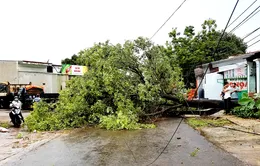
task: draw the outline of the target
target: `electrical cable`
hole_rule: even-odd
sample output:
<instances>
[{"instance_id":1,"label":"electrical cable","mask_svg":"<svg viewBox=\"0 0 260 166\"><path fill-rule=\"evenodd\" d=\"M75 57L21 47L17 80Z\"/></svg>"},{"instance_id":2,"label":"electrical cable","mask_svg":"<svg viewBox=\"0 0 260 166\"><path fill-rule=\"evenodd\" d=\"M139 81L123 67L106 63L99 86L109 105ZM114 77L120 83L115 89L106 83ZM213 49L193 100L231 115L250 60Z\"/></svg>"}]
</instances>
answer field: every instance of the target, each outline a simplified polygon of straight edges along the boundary
<instances>
[{"instance_id":1,"label":"electrical cable","mask_svg":"<svg viewBox=\"0 0 260 166\"><path fill-rule=\"evenodd\" d=\"M237 29L239 28L253 17L259 12L260 12L260 10L257 11L257 12L253 14L253 15L240 25Z\"/></svg>"},{"instance_id":2,"label":"electrical cable","mask_svg":"<svg viewBox=\"0 0 260 166\"><path fill-rule=\"evenodd\" d=\"M171 141L175 135L180 125L183 120L183 116L179 123L177 127L172 135L170 139L164 148L158 156L149 164L147 166L151 165L158 160L158 159L166 149ZM216 48L213 53L213 55L214 55L216 51L219 46L220 42L222 39L229 23L231 19L236 8L239 1L240 0L237 0L237 1L234 7L227 23L225 29L224 29L222 34L219 40ZM201 80L199 85L198 87L199 87L202 82L203 78L204 78L206 73L208 69L210 64L207 67L207 68L204 74L203 75L202 80ZM161 26L155 34L160 30L162 26ZM195 95L196 93L198 88L197 88L196 87ZM186 1L187 0L185 0L182 4ZM154 36L155 35L153 35L150 39ZM167 21L166 21L163 25L167 22ZM169 19L170 19L169 17L168 21Z\"/></svg>"},{"instance_id":3,"label":"electrical cable","mask_svg":"<svg viewBox=\"0 0 260 166\"><path fill-rule=\"evenodd\" d=\"M234 7L227 23L225 29L224 29L220 38L214 51L212 55L213 56L213 60L215 59L214 54L216 53L216 49L217 50L224 35L228 25L233 15L239 1L240 0L237 0L237 1ZM211 63L210 62L207 66L207 67L204 73L203 74L202 78L198 86L199 88L208 70ZM198 89L197 87L194 94L195 95L197 93ZM194 95L193 98L195 97Z\"/></svg>"},{"instance_id":4,"label":"electrical cable","mask_svg":"<svg viewBox=\"0 0 260 166\"><path fill-rule=\"evenodd\" d=\"M152 36L150 39L151 40L162 28L171 18L182 6L186 1L187 0L184 0L179 6L170 16L160 27Z\"/></svg>"},{"instance_id":5,"label":"electrical cable","mask_svg":"<svg viewBox=\"0 0 260 166\"><path fill-rule=\"evenodd\" d=\"M243 40L251 35L260 29L260 27L257 28L245 36L242 40Z\"/></svg>"},{"instance_id":6,"label":"electrical cable","mask_svg":"<svg viewBox=\"0 0 260 166\"><path fill-rule=\"evenodd\" d=\"M171 141L175 135L178 129L184 118L182 117L178 124L178 125L172 135L170 139L167 143L166 145L159 155L149 164L146 166L149 166L156 162L158 159L166 149Z\"/></svg>"},{"instance_id":7,"label":"electrical cable","mask_svg":"<svg viewBox=\"0 0 260 166\"><path fill-rule=\"evenodd\" d=\"M257 0L256 0L248 6L247 9L246 9L235 19L227 26L229 27L238 19L250 8L252 7L255 2L257 2Z\"/></svg>"},{"instance_id":8,"label":"electrical cable","mask_svg":"<svg viewBox=\"0 0 260 166\"><path fill-rule=\"evenodd\" d=\"M248 46L248 48L258 43L259 41L260 43L260 40L257 41L252 44Z\"/></svg>"},{"instance_id":9,"label":"electrical cable","mask_svg":"<svg viewBox=\"0 0 260 166\"><path fill-rule=\"evenodd\" d=\"M247 44L255 39L260 36L260 34L259 34L245 43L247 43Z\"/></svg>"},{"instance_id":10,"label":"electrical cable","mask_svg":"<svg viewBox=\"0 0 260 166\"><path fill-rule=\"evenodd\" d=\"M233 128L224 126L219 126L209 123L205 121L208 124L212 126L225 128L226 129L237 131L251 134L256 135L260 135L260 133L246 131ZM203 75L198 87L200 87L201 84L206 74L209 67L210 63L209 64L206 69L206 70ZM216 51L222 38L222 37L221 37L215 50L213 53L213 55ZM238 0L236 4L230 17L231 18L238 2L240 0ZM260 40L257 41L248 47L248 48L257 43L260 42ZM222 34L223 37L223 34L224 34L227 27L227 25ZM196 94L198 89L199 88L196 88L195 93ZM248 35L248 36L252 34L252 31L251 34ZM258 30L260 27L257 29ZM254 34L254 31L253 32Z\"/></svg>"},{"instance_id":11,"label":"electrical cable","mask_svg":"<svg viewBox=\"0 0 260 166\"><path fill-rule=\"evenodd\" d=\"M260 7L259 5L253 12L252 12L244 19L235 27L228 33L232 33L240 27L245 23L248 21L260 11L260 10L258 10Z\"/></svg>"},{"instance_id":12,"label":"electrical cable","mask_svg":"<svg viewBox=\"0 0 260 166\"><path fill-rule=\"evenodd\" d=\"M241 132L255 135L260 135L260 133L253 132L247 131L242 130L234 128L224 126L220 126L216 125L206 122L207 123L212 126L217 127L219 127L227 129Z\"/></svg>"}]
</instances>

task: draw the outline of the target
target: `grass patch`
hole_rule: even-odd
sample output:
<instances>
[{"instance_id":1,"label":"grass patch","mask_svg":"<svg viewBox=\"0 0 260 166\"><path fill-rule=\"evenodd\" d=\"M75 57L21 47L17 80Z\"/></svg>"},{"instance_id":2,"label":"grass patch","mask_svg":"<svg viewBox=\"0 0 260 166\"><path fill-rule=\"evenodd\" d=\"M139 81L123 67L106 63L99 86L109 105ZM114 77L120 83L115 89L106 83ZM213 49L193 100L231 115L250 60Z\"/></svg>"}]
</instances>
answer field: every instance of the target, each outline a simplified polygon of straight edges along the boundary
<instances>
[{"instance_id":1,"label":"grass patch","mask_svg":"<svg viewBox=\"0 0 260 166\"><path fill-rule=\"evenodd\" d=\"M16 137L18 139L22 139L23 137L22 133L18 133Z\"/></svg>"},{"instance_id":2,"label":"grass patch","mask_svg":"<svg viewBox=\"0 0 260 166\"><path fill-rule=\"evenodd\" d=\"M231 124L231 122L225 119L217 118L218 119L208 118L187 118L186 121L191 127L195 128L199 128L211 126L211 124L215 126L223 126L229 124Z\"/></svg>"},{"instance_id":3,"label":"grass patch","mask_svg":"<svg viewBox=\"0 0 260 166\"><path fill-rule=\"evenodd\" d=\"M8 122L0 122L0 127L6 128L10 128L10 126Z\"/></svg>"},{"instance_id":4,"label":"grass patch","mask_svg":"<svg viewBox=\"0 0 260 166\"><path fill-rule=\"evenodd\" d=\"M199 152L199 148L197 148L192 152L191 152L190 156L193 157L197 156L198 152Z\"/></svg>"}]
</instances>

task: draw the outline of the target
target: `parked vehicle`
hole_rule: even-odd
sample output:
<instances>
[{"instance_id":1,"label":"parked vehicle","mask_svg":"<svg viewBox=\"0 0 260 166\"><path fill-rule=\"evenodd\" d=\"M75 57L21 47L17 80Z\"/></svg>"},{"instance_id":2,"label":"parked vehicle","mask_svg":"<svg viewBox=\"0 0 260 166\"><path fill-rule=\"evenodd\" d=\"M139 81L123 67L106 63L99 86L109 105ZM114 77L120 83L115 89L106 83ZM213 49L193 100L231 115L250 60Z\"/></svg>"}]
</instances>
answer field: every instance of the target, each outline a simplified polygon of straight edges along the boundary
<instances>
[{"instance_id":1,"label":"parked vehicle","mask_svg":"<svg viewBox=\"0 0 260 166\"><path fill-rule=\"evenodd\" d=\"M55 102L58 98L59 94L57 93L44 93L44 87L42 86L32 85L31 83L27 84L11 84L8 82L4 82L0 83L0 108L6 108L6 110L9 106L10 102L14 100L14 96L18 96L20 101L22 102L22 105L23 109L32 109L33 101L34 98L38 95L39 95L41 96L39 97L48 102Z\"/></svg>"},{"instance_id":2,"label":"parked vehicle","mask_svg":"<svg viewBox=\"0 0 260 166\"><path fill-rule=\"evenodd\" d=\"M10 101L11 103L14 99L14 96L18 96L19 89L20 90L23 86L25 89L25 87L30 84L11 84L8 82L0 82L0 99L1 103L0 105L4 108L8 109L9 107Z\"/></svg>"}]
</instances>

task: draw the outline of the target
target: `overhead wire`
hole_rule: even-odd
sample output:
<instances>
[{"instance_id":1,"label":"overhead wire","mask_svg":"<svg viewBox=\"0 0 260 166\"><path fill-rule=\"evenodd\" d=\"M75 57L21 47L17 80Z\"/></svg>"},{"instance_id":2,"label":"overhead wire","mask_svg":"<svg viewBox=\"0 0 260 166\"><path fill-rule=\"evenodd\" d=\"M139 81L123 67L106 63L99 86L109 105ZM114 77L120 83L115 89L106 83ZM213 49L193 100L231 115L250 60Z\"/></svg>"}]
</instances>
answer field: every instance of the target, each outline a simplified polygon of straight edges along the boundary
<instances>
[{"instance_id":1,"label":"overhead wire","mask_svg":"<svg viewBox=\"0 0 260 166\"><path fill-rule=\"evenodd\" d=\"M245 43L247 43L247 44L255 39L260 36L260 34L259 34Z\"/></svg>"},{"instance_id":2,"label":"overhead wire","mask_svg":"<svg viewBox=\"0 0 260 166\"><path fill-rule=\"evenodd\" d=\"M151 165L157 161L160 156L161 156L168 146L171 141L175 135L182 121L183 121L183 116L182 118L178 124L178 125L174 131L170 139L167 143L166 145L159 155L149 164L147 166ZM223 32L219 40L216 48L213 53L213 55L214 55L216 51L219 46L220 42L222 39L229 23L237 6L239 2L239 0L237 0L236 4L235 5L229 18L225 28L223 31ZM204 77L209 67L209 65L208 65L206 70L201 81L200 82L199 87L200 85L201 84ZM196 88L195 95L197 90ZM189 107L188 103L187 104Z\"/></svg>"},{"instance_id":3,"label":"overhead wire","mask_svg":"<svg viewBox=\"0 0 260 166\"><path fill-rule=\"evenodd\" d=\"M260 10L258 10L260 7L260 5L253 11L245 18L235 27L229 32L232 33L240 27L245 23L251 19L253 18L251 17L254 17Z\"/></svg>"},{"instance_id":4,"label":"overhead wire","mask_svg":"<svg viewBox=\"0 0 260 166\"><path fill-rule=\"evenodd\" d=\"M260 43L260 38L259 40L248 46L248 48L258 43L259 41Z\"/></svg>"},{"instance_id":5,"label":"overhead wire","mask_svg":"<svg viewBox=\"0 0 260 166\"><path fill-rule=\"evenodd\" d=\"M232 17L237 6L239 2L239 0L237 0L237 1L234 7L228 20L224 30L223 31L221 36L218 41L216 48L214 50L213 55L212 53L213 59L215 59L214 54L216 53L216 49L217 50L224 35L227 28ZM199 88L209 68L210 64L210 62L207 66L207 67L204 73L203 74L202 78L198 86ZM198 89L197 87L194 94L196 94L198 90ZM193 99L195 97L194 95Z\"/></svg>"},{"instance_id":6,"label":"overhead wire","mask_svg":"<svg viewBox=\"0 0 260 166\"><path fill-rule=\"evenodd\" d=\"M260 135L260 133L253 132L247 131L242 130L230 127L223 126L219 126L208 122L206 120L205 122L206 124L216 127L220 127L222 128L231 130L245 133L256 135ZM201 84L206 74L210 64L210 62L207 67L205 72L204 72L201 80L198 87L200 87ZM256 31L260 29L260 27L256 29L247 35L242 39L244 39L256 32ZM219 46L220 40L221 42L222 36L219 40L218 44L214 52L213 53L214 55ZM238 0L237 1L237 2L230 17L231 18L238 2L240 1ZM243 23L243 24L250 19L256 14L260 11L260 10L258 11L247 20ZM259 42L260 42L260 40L257 41L249 46L248 47L248 48ZM257 36L253 38L249 41L247 43L251 41L259 36L260 36L260 34L258 35ZM222 34L223 37L223 33L224 34L227 27L228 27L227 25ZM196 88L194 96L197 92L198 88ZM188 102L187 105L189 108ZM193 115L195 114L193 113L192 113Z\"/></svg>"},{"instance_id":7,"label":"overhead wire","mask_svg":"<svg viewBox=\"0 0 260 166\"><path fill-rule=\"evenodd\" d=\"M186 1L187 0L184 0L178 7L170 16L159 28L152 36L150 39L151 40L162 28L171 18L182 6Z\"/></svg>"},{"instance_id":8,"label":"overhead wire","mask_svg":"<svg viewBox=\"0 0 260 166\"><path fill-rule=\"evenodd\" d=\"M260 27L257 28L248 34L244 37L243 36L243 40L251 35L260 29Z\"/></svg>"},{"instance_id":9,"label":"overhead wire","mask_svg":"<svg viewBox=\"0 0 260 166\"><path fill-rule=\"evenodd\" d=\"M258 1L256 0L250 4L242 13L231 22L228 26L229 27L243 15L247 10L253 6L253 4L256 4L254 3Z\"/></svg>"}]
</instances>

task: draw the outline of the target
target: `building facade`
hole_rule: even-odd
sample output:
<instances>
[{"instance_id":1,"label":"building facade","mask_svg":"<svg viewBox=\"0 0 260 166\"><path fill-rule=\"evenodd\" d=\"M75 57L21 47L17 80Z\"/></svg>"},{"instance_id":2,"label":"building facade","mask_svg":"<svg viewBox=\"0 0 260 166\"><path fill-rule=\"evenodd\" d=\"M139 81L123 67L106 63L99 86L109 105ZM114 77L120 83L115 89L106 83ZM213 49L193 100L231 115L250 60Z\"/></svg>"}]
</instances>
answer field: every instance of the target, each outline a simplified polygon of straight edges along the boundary
<instances>
[{"instance_id":1,"label":"building facade","mask_svg":"<svg viewBox=\"0 0 260 166\"><path fill-rule=\"evenodd\" d=\"M195 69L195 74L197 83L197 87L199 90L204 89L204 98L221 100L220 93L223 90L224 82L232 83L236 83L236 84L240 91L239 94L240 97L243 92L252 94L255 93L260 93L260 52L253 52L255 53L250 53L242 55L231 57L230 58L218 61L215 61L209 64L204 64L198 68ZM205 77L202 75L206 72Z\"/></svg>"},{"instance_id":2,"label":"building facade","mask_svg":"<svg viewBox=\"0 0 260 166\"><path fill-rule=\"evenodd\" d=\"M0 60L0 82L8 82L12 84L29 84L30 82L34 85L43 86L44 88L45 93L57 93L61 90L65 88L66 84L66 82L69 78L69 76L65 74L60 73L61 69L61 65L55 65L48 63L39 62L27 61L16 61Z\"/></svg>"}]
</instances>

